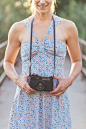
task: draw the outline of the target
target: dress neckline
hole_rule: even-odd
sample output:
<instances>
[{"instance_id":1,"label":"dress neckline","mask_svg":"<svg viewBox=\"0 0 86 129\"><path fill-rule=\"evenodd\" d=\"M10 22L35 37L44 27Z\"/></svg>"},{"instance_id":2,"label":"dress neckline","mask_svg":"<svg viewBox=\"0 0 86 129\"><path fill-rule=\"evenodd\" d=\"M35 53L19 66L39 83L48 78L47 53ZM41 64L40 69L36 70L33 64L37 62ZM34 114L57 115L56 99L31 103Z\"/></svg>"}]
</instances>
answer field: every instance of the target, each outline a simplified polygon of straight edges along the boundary
<instances>
[{"instance_id":1,"label":"dress neckline","mask_svg":"<svg viewBox=\"0 0 86 129\"><path fill-rule=\"evenodd\" d=\"M48 33L53 23L53 20L52 20L46 32L45 36L43 40L39 40L38 36L37 35L33 29L32 27L32 32L34 36L38 41L43 42L45 41ZM30 27L28 28L31 28L31 25L28 19L29 18L26 19ZM53 16L55 20L56 16L55 16ZM57 17L58 17L59 16L57 16Z\"/></svg>"},{"instance_id":2,"label":"dress neckline","mask_svg":"<svg viewBox=\"0 0 86 129\"><path fill-rule=\"evenodd\" d=\"M45 37L46 40L44 41L39 40L35 32L32 30L32 32L33 36L38 40L33 40L33 42L40 42L38 43L43 42L49 42L54 40L52 39L48 39L48 37L52 34L53 30L52 27L53 29L53 23L52 25L53 21L53 19L50 24L46 34ZM64 19L58 16L54 16L55 22L55 27L57 27L57 25ZM24 19L24 22L27 28L27 30L28 28L30 32L31 30L31 25L28 18ZM66 47L66 44L63 40L59 39L57 39L56 42L59 42L65 44ZM31 41L26 41L28 42L24 42L21 46L23 46L25 44L29 43Z\"/></svg>"},{"instance_id":3,"label":"dress neckline","mask_svg":"<svg viewBox=\"0 0 86 129\"><path fill-rule=\"evenodd\" d=\"M63 43L66 47L66 43L64 41L60 40L56 40L56 42L58 42ZM23 47L23 45L28 44L26 43L30 43L30 41L28 41L24 43L20 46ZM55 39L52 39L48 40L45 41L45 42L49 41L47 42L52 41ZM38 42L37 40L33 40L32 42ZM38 40L40 41L39 42L44 42L42 41Z\"/></svg>"}]
</instances>

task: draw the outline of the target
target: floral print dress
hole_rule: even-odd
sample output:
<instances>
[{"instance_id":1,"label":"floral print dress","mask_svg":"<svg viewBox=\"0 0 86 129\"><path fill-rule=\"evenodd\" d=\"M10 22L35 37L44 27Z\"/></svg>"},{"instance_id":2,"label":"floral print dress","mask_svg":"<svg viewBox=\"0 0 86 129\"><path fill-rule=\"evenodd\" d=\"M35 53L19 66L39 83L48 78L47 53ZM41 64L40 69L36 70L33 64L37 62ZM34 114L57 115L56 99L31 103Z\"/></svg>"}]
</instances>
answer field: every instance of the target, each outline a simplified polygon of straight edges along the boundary
<instances>
[{"instance_id":1,"label":"floral print dress","mask_svg":"<svg viewBox=\"0 0 86 129\"><path fill-rule=\"evenodd\" d=\"M43 91L38 91L33 93L29 95L25 93L22 89L17 86L17 87L10 114L8 129L71 129L71 124L70 107L69 100L66 92L65 92L61 95L63 96L57 97L47 92ZM66 53L66 45L63 41L59 40L56 40L56 48L55 46L56 51L55 66L55 72L54 69L54 41L53 39L47 40L51 35L53 32L53 21L52 21L49 27L45 36L44 41L40 41L37 36L35 32L33 30L32 33L33 35L37 40L32 41L32 50L31 69L31 73L35 72L37 74L41 76L45 76L48 77L54 73L55 76L58 76L63 77L64 75L64 64ZM23 45L21 47L21 51L22 69L21 76L23 76L29 74L30 56L30 41L23 43ZM56 16L55 17L55 26L56 28L59 24L63 19L63 18ZM31 29L31 25L28 20L28 18L27 18L23 20L28 30L29 29L30 30ZM57 88L58 82L55 78L54 80L54 84L53 89Z\"/></svg>"}]
</instances>

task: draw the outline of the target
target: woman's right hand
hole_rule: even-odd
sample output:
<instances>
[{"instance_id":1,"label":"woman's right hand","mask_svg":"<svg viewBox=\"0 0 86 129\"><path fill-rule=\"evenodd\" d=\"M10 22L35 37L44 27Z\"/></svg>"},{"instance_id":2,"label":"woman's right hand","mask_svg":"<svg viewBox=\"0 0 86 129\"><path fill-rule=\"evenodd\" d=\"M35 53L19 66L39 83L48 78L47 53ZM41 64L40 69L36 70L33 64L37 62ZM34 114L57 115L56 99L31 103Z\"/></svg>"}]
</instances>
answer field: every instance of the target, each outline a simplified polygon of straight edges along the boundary
<instances>
[{"instance_id":1,"label":"woman's right hand","mask_svg":"<svg viewBox=\"0 0 86 129\"><path fill-rule=\"evenodd\" d=\"M36 91L37 90L32 89L29 85L27 81L27 80L29 76L30 75L27 75L23 76L19 76L18 81L17 79L16 83L22 90L28 94L30 94ZM30 74L33 75L35 73Z\"/></svg>"}]
</instances>

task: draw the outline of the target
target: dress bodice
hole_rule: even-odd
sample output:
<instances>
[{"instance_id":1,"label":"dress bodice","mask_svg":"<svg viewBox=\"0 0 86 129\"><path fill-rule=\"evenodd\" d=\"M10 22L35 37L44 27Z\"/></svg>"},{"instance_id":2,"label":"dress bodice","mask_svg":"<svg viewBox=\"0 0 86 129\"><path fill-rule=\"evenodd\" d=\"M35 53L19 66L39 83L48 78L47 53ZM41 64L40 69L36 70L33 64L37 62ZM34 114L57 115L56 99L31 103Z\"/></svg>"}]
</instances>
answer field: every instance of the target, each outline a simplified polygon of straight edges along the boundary
<instances>
[{"instance_id":1,"label":"dress bodice","mask_svg":"<svg viewBox=\"0 0 86 129\"><path fill-rule=\"evenodd\" d=\"M49 27L45 36L44 41L40 41L34 31L32 31L33 36L38 40L36 40L32 41L32 48L31 69L31 73L35 72L35 74L37 74L41 76L48 76L53 75L53 71L54 73L54 75L59 76L64 76L64 71L63 67L66 54L66 46L65 42L64 42L60 40L56 40L56 44L55 48L56 52L55 63L55 72L54 69L54 41L53 39L47 40L49 36L53 33L53 21L52 21ZM23 43L21 47L21 51L22 67L22 71L21 75L25 75L29 74L30 57L30 41ZM62 20L62 18L56 16L54 19L55 19L55 28ZM25 23L27 28L30 30L31 28L31 26L27 18L26 20L25 18L24 23Z\"/></svg>"}]
</instances>

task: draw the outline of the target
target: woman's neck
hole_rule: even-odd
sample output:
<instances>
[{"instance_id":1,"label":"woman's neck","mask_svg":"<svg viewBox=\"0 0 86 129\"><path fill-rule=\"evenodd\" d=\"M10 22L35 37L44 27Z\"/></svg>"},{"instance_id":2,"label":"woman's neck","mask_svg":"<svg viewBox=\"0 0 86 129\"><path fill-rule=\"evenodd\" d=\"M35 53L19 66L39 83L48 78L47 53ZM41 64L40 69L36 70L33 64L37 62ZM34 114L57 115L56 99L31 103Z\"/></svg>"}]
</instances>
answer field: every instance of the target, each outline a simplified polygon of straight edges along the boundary
<instances>
[{"instance_id":1,"label":"woman's neck","mask_svg":"<svg viewBox=\"0 0 86 129\"><path fill-rule=\"evenodd\" d=\"M51 12L46 14L41 14L37 12L35 12L34 15L34 21L40 21L38 22L47 21L51 21L52 20L52 16L53 14Z\"/></svg>"}]
</instances>

